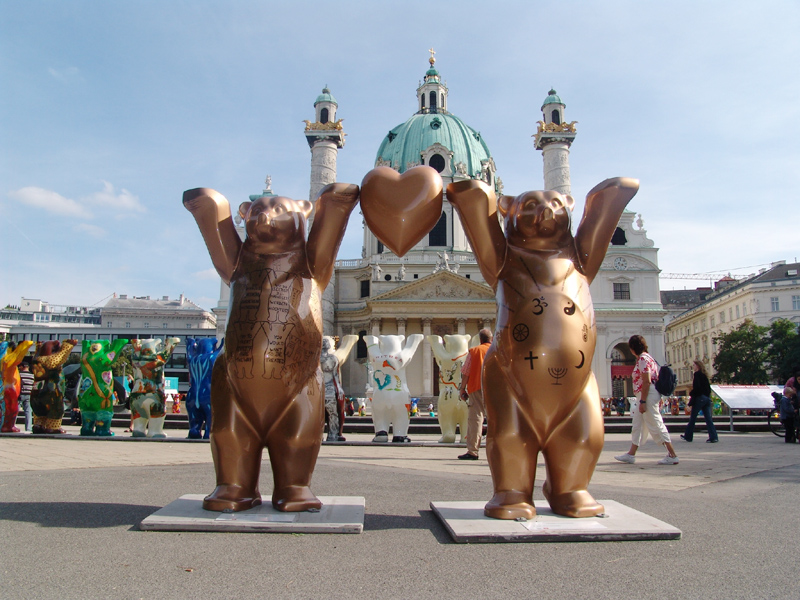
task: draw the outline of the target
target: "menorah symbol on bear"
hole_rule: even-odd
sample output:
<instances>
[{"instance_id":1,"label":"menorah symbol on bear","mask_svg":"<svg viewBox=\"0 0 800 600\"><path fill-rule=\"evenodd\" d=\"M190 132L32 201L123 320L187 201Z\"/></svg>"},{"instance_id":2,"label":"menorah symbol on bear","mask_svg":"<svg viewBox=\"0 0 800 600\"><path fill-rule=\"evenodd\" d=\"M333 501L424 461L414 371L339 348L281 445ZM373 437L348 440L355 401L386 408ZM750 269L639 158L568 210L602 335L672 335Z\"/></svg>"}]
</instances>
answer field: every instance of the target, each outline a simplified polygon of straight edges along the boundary
<instances>
[{"instance_id":1,"label":"menorah symbol on bear","mask_svg":"<svg viewBox=\"0 0 800 600\"><path fill-rule=\"evenodd\" d=\"M567 372L567 367L549 367L548 372L555 380L554 385L561 385L558 380L565 376Z\"/></svg>"}]
</instances>

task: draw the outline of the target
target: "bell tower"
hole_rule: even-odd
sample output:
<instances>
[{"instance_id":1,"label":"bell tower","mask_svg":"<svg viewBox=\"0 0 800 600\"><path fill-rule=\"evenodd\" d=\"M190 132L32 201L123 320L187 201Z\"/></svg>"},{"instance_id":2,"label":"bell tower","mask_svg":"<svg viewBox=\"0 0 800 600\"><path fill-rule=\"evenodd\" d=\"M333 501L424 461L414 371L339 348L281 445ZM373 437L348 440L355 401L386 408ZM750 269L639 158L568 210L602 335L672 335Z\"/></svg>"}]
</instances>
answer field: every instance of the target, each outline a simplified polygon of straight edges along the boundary
<instances>
[{"instance_id":1,"label":"bell tower","mask_svg":"<svg viewBox=\"0 0 800 600\"><path fill-rule=\"evenodd\" d=\"M535 148L543 152L544 190L553 190L566 195L571 193L569 162L569 149L576 135L575 122L565 123L564 114L565 105L557 94L555 90L551 89L541 108L543 120L537 122L538 127L534 139Z\"/></svg>"}]
</instances>

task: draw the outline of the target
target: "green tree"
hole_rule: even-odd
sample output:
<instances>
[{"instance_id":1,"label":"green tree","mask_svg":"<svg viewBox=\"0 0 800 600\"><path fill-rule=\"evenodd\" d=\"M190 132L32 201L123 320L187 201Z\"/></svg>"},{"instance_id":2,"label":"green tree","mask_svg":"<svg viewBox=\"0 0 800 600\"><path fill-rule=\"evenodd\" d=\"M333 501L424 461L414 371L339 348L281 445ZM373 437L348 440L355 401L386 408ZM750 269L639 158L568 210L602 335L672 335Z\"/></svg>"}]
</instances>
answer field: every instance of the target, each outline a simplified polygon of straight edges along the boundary
<instances>
[{"instance_id":1,"label":"green tree","mask_svg":"<svg viewBox=\"0 0 800 600\"><path fill-rule=\"evenodd\" d=\"M768 345L769 341L767 334L770 329L757 325L747 318L741 326L726 334L722 334L713 338L719 350L713 361L715 371L714 382L732 384L766 384L769 380L767 372Z\"/></svg>"},{"instance_id":2,"label":"green tree","mask_svg":"<svg viewBox=\"0 0 800 600\"><path fill-rule=\"evenodd\" d=\"M133 375L133 369L131 359L133 350L131 345L129 344L123 347L112 366L112 373L115 377L127 375Z\"/></svg>"},{"instance_id":3,"label":"green tree","mask_svg":"<svg viewBox=\"0 0 800 600\"><path fill-rule=\"evenodd\" d=\"M771 369L772 378L775 383L782 384L788 380L800 366L800 334L798 330L798 325L787 319L780 319L773 322L769 329L768 362Z\"/></svg>"}]
</instances>

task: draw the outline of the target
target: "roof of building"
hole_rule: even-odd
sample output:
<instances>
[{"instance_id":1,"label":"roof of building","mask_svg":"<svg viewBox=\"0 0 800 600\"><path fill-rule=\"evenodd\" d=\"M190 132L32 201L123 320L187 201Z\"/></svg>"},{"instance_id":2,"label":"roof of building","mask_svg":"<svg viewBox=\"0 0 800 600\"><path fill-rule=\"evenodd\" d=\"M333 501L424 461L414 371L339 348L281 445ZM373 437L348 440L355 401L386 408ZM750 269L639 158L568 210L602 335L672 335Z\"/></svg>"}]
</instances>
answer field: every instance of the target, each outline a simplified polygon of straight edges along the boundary
<instances>
[{"instance_id":1,"label":"roof of building","mask_svg":"<svg viewBox=\"0 0 800 600\"><path fill-rule=\"evenodd\" d=\"M700 288L692 290L664 290L660 292L661 303L664 308L681 309L687 310L700 304L712 292L711 288Z\"/></svg>"},{"instance_id":2,"label":"roof of building","mask_svg":"<svg viewBox=\"0 0 800 600\"><path fill-rule=\"evenodd\" d=\"M557 94L555 89L551 89L548 93L549 94L543 102L542 109L549 104L559 104L565 106L561 99Z\"/></svg>"},{"instance_id":3,"label":"roof of building","mask_svg":"<svg viewBox=\"0 0 800 600\"><path fill-rule=\"evenodd\" d=\"M112 309L127 310L155 310L206 311L183 296L176 299L171 299L167 297L163 297L160 299L152 299L148 296L142 297L130 297L122 295L111 299L103 307L104 310Z\"/></svg>"},{"instance_id":4,"label":"roof of building","mask_svg":"<svg viewBox=\"0 0 800 600\"><path fill-rule=\"evenodd\" d=\"M330 102L338 107L338 103L332 95L328 87L325 86L320 94L315 101L314 106L322 102Z\"/></svg>"}]
</instances>

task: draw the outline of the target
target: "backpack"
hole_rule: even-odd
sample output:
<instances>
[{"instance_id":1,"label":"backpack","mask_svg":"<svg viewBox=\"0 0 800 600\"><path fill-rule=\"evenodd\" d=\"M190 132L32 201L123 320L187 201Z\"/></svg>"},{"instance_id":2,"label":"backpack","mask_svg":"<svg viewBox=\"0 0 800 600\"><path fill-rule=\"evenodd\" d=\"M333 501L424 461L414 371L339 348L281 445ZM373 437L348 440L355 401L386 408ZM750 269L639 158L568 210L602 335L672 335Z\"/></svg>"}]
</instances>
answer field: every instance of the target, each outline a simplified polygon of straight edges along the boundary
<instances>
[{"instance_id":1,"label":"backpack","mask_svg":"<svg viewBox=\"0 0 800 600\"><path fill-rule=\"evenodd\" d=\"M676 388L677 382L677 376L669 364L667 364L659 367L658 378L655 383L655 389L663 396L671 396Z\"/></svg>"}]
</instances>

